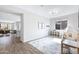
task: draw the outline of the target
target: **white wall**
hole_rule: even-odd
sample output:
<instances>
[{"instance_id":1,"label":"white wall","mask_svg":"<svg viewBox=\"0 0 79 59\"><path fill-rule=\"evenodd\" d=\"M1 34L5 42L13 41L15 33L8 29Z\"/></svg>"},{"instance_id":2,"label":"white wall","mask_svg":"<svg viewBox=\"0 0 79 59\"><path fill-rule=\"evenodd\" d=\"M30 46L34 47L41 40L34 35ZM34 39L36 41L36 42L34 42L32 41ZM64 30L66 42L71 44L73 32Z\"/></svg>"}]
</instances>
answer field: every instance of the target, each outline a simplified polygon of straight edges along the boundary
<instances>
[{"instance_id":1,"label":"white wall","mask_svg":"<svg viewBox=\"0 0 79 59\"><path fill-rule=\"evenodd\" d=\"M68 27L69 27L73 28L69 30L72 32L72 30L76 32L78 29L78 13L74 13L72 14L71 14L59 17L50 19L51 23L51 30L52 32L55 28L55 24L57 20L62 20L67 19L68 21Z\"/></svg>"},{"instance_id":2,"label":"white wall","mask_svg":"<svg viewBox=\"0 0 79 59\"><path fill-rule=\"evenodd\" d=\"M46 24L50 24L49 19L45 18L41 16L40 16L30 13L26 12L28 13L24 13L24 17L23 15L24 19L24 42L25 42L36 39L44 37L48 35L49 28L48 30L48 28L40 29L38 27L38 22L41 22L45 24L46 26Z\"/></svg>"},{"instance_id":3,"label":"white wall","mask_svg":"<svg viewBox=\"0 0 79 59\"><path fill-rule=\"evenodd\" d=\"M44 22L45 24L49 24L49 20L48 19L38 15L28 12L27 13L27 9L26 11L15 7L9 6L0 6L0 10L4 12L4 11L7 12L19 15L23 16L20 18L22 19L21 22L22 26L21 24L21 39L22 37L21 41L25 42L36 39L49 35L48 34L49 29L48 28L42 29L38 29L38 23L37 25L38 21L40 22Z\"/></svg>"},{"instance_id":4,"label":"white wall","mask_svg":"<svg viewBox=\"0 0 79 59\"><path fill-rule=\"evenodd\" d=\"M15 14L16 14L20 15L18 14L22 15L22 16L21 20L22 18L21 22L22 26L21 27L21 31L22 41L24 41L24 42L32 40L43 37L48 35L49 28L48 30L48 28L42 29L38 29L38 24L37 26L38 21L43 22L46 24L49 24L51 21L51 26L52 24L51 29L52 31L54 29L54 25L56 21L56 20L67 19L69 20L69 25L70 23L72 27L76 30L79 28L77 28L78 24L78 19L77 21L78 17L77 13L64 16L54 18L53 17L49 23L49 20L48 19L41 16L36 15L32 13L30 13L21 9L13 7L7 6L0 6L0 10L3 11Z\"/></svg>"}]
</instances>

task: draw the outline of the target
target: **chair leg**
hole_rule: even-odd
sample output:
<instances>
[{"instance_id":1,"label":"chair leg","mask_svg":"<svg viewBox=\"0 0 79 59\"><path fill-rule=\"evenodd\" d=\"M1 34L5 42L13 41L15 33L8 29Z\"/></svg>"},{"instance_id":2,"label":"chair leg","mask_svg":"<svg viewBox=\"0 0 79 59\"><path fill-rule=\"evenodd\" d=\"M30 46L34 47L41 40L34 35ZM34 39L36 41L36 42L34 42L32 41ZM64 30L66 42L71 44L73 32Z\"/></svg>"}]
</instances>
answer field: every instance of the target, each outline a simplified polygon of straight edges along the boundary
<instances>
[{"instance_id":1,"label":"chair leg","mask_svg":"<svg viewBox=\"0 0 79 59\"><path fill-rule=\"evenodd\" d=\"M61 54L63 54L63 44L61 44Z\"/></svg>"},{"instance_id":2,"label":"chair leg","mask_svg":"<svg viewBox=\"0 0 79 59\"><path fill-rule=\"evenodd\" d=\"M77 52L79 55L79 48L77 48Z\"/></svg>"},{"instance_id":3,"label":"chair leg","mask_svg":"<svg viewBox=\"0 0 79 59\"><path fill-rule=\"evenodd\" d=\"M68 46L68 53L71 54L70 49Z\"/></svg>"}]
</instances>

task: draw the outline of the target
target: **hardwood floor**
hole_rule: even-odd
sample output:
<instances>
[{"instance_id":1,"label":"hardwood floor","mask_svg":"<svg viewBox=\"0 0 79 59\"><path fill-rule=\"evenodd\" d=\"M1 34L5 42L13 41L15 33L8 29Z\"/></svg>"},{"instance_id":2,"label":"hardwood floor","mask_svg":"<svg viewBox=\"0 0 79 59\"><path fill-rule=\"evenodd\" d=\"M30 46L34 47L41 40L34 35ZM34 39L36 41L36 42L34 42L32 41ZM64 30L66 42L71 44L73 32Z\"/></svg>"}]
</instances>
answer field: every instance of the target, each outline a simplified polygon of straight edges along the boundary
<instances>
[{"instance_id":1,"label":"hardwood floor","mask_svg":"<svg viewBox=\"0 0 79 59\"><path fill-rule=\"evenodd\" d=\"M16 39L11 42L11 43L4 45L0 45L0 54L42 54L42 52L41 52L37 49L31 45L27 43L23 43L18 39L20 38L16 38Z\"/></svg>"}]
</instances>

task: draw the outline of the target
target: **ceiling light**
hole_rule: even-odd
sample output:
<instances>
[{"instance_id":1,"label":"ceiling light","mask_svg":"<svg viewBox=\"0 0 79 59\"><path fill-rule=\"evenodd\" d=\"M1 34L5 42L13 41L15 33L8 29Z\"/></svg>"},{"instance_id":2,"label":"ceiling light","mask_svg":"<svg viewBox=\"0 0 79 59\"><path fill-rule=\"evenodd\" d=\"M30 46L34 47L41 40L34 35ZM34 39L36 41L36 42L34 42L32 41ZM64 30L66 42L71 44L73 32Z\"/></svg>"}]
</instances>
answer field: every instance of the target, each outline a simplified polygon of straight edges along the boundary
<instances>
[{"instance_id":1,"label":"ceiling light","mask_svg":"<svg viewBox=\"0 0 79 59\"><path fill-rule=\"evenodd\" d=\"M53 10L48 12L51 14L58 14L58 11L57 10Z\"/></svg>"},{"instance_id":2,"label":"ceiling light","mask_svg":"<svg viewBox=\"0 0 79 59\"><path fill-rule=\"evenodd\" d=\"M40 5L40 7L44 7L44 5Z\"/></svg>"},{"instance_id":3,"label":"ceiling light","mask_svg":"<svg viewBox=\"0 0 79 59\"><path fill-rule=\"evenodd\" d=\"M59 9L50 9L49 12L51 15L56 14L60 13L59 12Z\"/></svg>"}]
</instances>

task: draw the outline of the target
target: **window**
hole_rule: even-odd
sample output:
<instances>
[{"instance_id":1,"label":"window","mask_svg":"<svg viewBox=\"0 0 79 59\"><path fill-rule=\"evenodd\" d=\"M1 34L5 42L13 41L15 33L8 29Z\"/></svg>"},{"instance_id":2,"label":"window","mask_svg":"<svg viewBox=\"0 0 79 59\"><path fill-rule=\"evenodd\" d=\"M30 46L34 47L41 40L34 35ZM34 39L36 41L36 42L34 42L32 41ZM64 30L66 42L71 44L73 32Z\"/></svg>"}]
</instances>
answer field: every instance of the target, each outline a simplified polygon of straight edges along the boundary
<instances>
[{"instance_id":1,"label":"window","mask_svg":"<svg viewBox=\"0 0 79 59\"><path fill-rule=\"evenodd\" d=\"M63 20L65 21L57 21L55 25L55 29L59 30L63 30L66 29L67 25L67 20Z\"/></svg>"}]
</instances>

